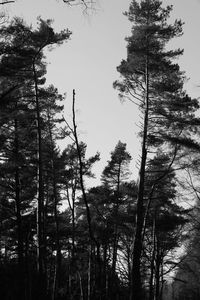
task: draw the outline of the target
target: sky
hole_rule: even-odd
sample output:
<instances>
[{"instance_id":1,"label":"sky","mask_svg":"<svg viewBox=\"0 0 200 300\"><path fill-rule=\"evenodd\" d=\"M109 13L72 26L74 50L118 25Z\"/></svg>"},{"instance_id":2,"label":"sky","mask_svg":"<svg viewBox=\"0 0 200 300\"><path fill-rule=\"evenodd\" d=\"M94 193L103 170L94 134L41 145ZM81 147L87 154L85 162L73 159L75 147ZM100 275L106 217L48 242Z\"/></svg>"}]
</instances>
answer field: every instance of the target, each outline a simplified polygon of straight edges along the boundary
<instances>
[{"instance_id":1,"label":"sky","mask_svg":"<svg viewBox=\"0 0 200 300\"><path fill-rule=\"evenodd\" d=\"M126 46L125 37L130 36L131 24L123 14L128 8L131 0L99 0L95 11L91 11L88 16L78 7L69 7L60 0L17 0L16 3L1 8L7 11L10 16L16 15L24 18L27 23L36 24L37 15L45 19L54 19L53 26L57 32L67 27L72 33L71 39L65 44L47 54L48 67L47 72L47 83L52 84L62 93L66 93L65 106L65 117L69 123L71 119L72 89L76 89L76 104L79 138L87 144L87 156L94 155L98 150L101 155L101 160L93 170L97 177L91 184L98 184L100 175L116 145L119 140L127 144L127 149L133 157L131 165L132 179L136 180L138 171L136 166L139 160L140 146L138 135L139 113L136 106L129 102L121 103L118 97L117 91L113 89L113 82L119 78L119 74L116 69L122 59L126 59ZM184 32L183 36L170 44L171 48L184 48L184 55L177 61L189 79L185 87L189 95L193 97L199 97L200 91L199 63L200 59L200 36L198 32L200 25L200 0L164 0L163 5L173 4L174 8L170 20L181 19L185 23L183 28ZM62 141L62 147L68 146L69 140Z\"/></svg>"}]
</instances>

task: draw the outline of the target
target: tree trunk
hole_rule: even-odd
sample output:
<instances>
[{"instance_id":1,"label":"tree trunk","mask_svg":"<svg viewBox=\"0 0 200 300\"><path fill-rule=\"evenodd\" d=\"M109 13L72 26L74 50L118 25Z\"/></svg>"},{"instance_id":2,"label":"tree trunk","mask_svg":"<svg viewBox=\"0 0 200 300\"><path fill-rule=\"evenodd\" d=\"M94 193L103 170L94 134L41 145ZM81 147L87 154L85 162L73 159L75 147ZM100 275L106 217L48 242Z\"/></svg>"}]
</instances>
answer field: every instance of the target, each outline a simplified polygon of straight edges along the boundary
<instances>
[{"instance_id":1,"label":"tree trunk","mask_svg":"<svg viewBox=\"0 0 200 300\"><path fill-rule=\"evenodd\" d=\"M71 208L72 216L72 261L74 264L75 248L75 203L76 187L76 182L74 188L73 186L72 197L72 210Z\"/></svg>"},{"instance_id":2,"label":"tree trunk","mask_svg":"<svg viewBox=\"0 0 200 300\"><path fill-rule=\"evenodd\" d=\"M54 278L53 287L52 298L53 300L57 299L57 296L60 285L61 267L61 248L59 234L59 224L58 199L58 194L56 176L55 153L54 155L54 144L51 127L50 128L51 124L50 116L48 114L49 129L49 133L51 145L51 166L52 170L53 188L54 209L54 216L56 232L56 252L55 265Z\"/></svg>"},{"instance_id":3,"label":"tree trunk","mask_svg":"<svg viewBox=\"0 0 200 300\"><path fill-rule=\"evenodd\" d=\"M149 81L148 60L147 56L146 67L146 87L145 106L143 130L142 153L141 158L141 162L139 178L139 183L137 203L136 216L136 225L134 241L133 246L132 272L132 282L131 289L130 300L140 300L143 298L142 291L142 287L140 267L141 263L142 245L142 235L144 219L144 212L143 201L144 193L145 175L145 171L147 156L147 139L148 129L149 107Z\"/></svg>"},{"instance_id":4,"label":"tree trunk","mask_svg":"<svg viewBox=\"0 0 200 300\"><path fill-rule=\"evenodd\" d=\"M14 122L15 124L15 141L14 139L15 147L14 151L15 153L15 194L16 214L17 234L17 245L18 265L18 278L19 282L18 287L19 285L18 292L18 298L22 299L23 300L25 297L25 288L24 259L24 255L23 236L22 223L21 210L20 189L20 173L18 164L19 162L19 146L18 125L18 121L16 118ZM16 103L16 107L17 109L17 105Z\"/></svg>"},{"instance_id":5,"label":"tree trunk","mask_svg":"<svg viewBox=\"0 0 200 300\"><path fill-rule=\"evenodd\" d=\"M117 176L116 196L116 203L114 207L114 233L113 250L112 269L112 276L111 287L112 299L116 300L116 292L117 294L116 285L116 279L115 281L116 271L117 258L118 246L119 237L118 228L118 215L119 211L120 185L121 169L121 165L119 162L119 166Z\"/></svg>"},{"instance_id":6,"label":"tree trunk","mask_svg":"<svg viewBox=\"0 0 200 300\"><path fill-rule=\"evenodd\" d=\"M149 300L154 300L154 275L155 261L156 245L155 227L155 217L154 215L153 226L153 233L152 231L153 239L153 245L151 261L151 269L149 284Z\"/></svg>"},{"instance_id":7,"label":"tree trunk","mask_svg":"<svg viewBox=\"0 0 200 300\"><path fill-rule=\"evenodd\" d=\"M155 300L159 300L160 298L160 275L161 259L160 250L158 238L156 236L156 266L155 279L156 285L155 296Z\"/></svg>"},{"instance_id":8,"label":"tree trunk","mask_svg":"<svg viewBox=\"0 0 200 300\"><path fill-rule=\"evenodd\" d=\"M107 244L105 244L103 248L103 290L105 295L104 299L107 300L108 298L108 281L107 266Z\"/></svg>"},{"instance_id":9,"label":"tree trunk","mask_svg":"<svg viewBox=\"0 0 200 300\"><path fill-rule=\"evenodd\" d=\"M32 300L32 287L31 282L32 284L31 275L30 267L29 256L29 236L31 229L30 227L29 230L26 231L29 233L27 233L25 241L25 267L26 283L26 295L25 299L28 300Z\"/></svg>"},{"instance_id":10,"label":"tree trunk","mask_svg":"<svg viewBox=\"0 0 200 300\"><path fill-rule=\"evenodd\" d=\"M92 255L92 251L91 246L89 246L88 253L88 279L87 294L87 300L91 300L91 265Z\"/></svg>"},{"instance_id":11,"label":"tree trunk","mask_svg":"<svg viewBox=\"0 0 200 300\"><path fill-rule=\"evenodd\" d=\"M165 282L164 277L163 271L164 273L163 266L163 260L162 258L161 267L161 282L160 295L160 299L158 300L163 300L163 291Z\"/></svg>"},{"instance_id":12,"label":"tree trunk","mask_svg":"<svg viewBox=\"0 0 200 300\"><path fill-rule=\"evenodd\" d=\"M85 206L86 210L86 215L88 227L89 236L91 245L92 248L93 244L95 246L97 250L95 262L97 262L98 268L98 278L96 284L97 289L97 293L101 294L102 293L101 282L102 278L101 269L101 263L100 246L98 240L95 238L92 226L92 223L90 210L85 189L83 176L84 176L83 168L83 164L81 154L78 138L75 111L75 90L73 90L73 102L72 106L73 120L73 133L75 141L78 156L79 166L79 171L80 185Z\"/></svg>"},{"instance_id":13,"label":"tree trunk","mask_svg":"<svg viewBox=\"0 0 200 300\"><path fill-rule=\"evenodd\" d=\"M80 289L80 300L84 300L84 296L83 287L81 275L79 271L78 272L79 281Z\"/></svg>"},{"instance_id":14,"label":"tree trunk","mask_svg":"<svg viewBox=\"0 0 200 300\"><path fill-rule=\"evenodd\" d=\"M37 185L38 183L37 191L38 195L37 216L37 259L38 281L38 299L44 300L46 297L46 282L45 259L45 253L44 228L44 196L43 175L43 171L42 148L42 142L41 121L38 90L37 75L35 65L35 60L33 63L33 69L35 89L36 114L37 132L37 144L38 148L37 150L38 160Z\"/></svg>"}]
</instances>

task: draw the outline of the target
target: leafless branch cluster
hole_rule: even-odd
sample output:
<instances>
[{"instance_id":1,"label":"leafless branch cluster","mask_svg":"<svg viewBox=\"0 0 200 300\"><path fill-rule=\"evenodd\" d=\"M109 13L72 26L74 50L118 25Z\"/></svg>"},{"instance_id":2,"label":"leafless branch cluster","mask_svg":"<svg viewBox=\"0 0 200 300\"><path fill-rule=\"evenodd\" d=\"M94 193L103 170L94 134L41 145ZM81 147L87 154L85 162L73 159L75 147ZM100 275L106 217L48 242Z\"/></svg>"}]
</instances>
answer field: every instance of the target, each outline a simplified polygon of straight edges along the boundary
<instances>
[{"instance_id":1,"label":"leafless branch cluster","mask_svg":"<svg viewBox=\"0 0 200 300\"><path fill-rule=\"evenodd\" d=\"M68 5L73 6L82 6L84 10L84 12L88 12L90 10L94 10L96 6L96 1L94 0L61 0Z\"/></svg>"}]
</instances>

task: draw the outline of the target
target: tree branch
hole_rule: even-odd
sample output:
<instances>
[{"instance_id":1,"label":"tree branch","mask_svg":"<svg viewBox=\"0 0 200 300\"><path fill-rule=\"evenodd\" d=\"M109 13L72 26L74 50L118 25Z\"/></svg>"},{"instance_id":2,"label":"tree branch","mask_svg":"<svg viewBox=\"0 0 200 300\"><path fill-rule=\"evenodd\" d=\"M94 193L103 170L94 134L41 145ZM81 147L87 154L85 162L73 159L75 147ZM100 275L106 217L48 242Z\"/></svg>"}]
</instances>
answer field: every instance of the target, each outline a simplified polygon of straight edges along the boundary
<instances>
[{"instance_id":1,"label":"tree branch","mask_svg":"<svg viewBox=\"0 0 200 300\"><path fill-rule=\"evenodd\" d=\"M11 3L15 3L15 1L3 1L5 2L1 2L0 5L3 5Z\"/></svg>"},{"instance_id":2,"label":"tree branch","mask_svg":"<svg viewBox=\"0 0 200 300\"><path fill-rule=\"evenodd\" d=\"M4 1L6 2L1 2L0 5L6 5L4 4L14 3L16 1Z\"/></svg>"}]
</instances>

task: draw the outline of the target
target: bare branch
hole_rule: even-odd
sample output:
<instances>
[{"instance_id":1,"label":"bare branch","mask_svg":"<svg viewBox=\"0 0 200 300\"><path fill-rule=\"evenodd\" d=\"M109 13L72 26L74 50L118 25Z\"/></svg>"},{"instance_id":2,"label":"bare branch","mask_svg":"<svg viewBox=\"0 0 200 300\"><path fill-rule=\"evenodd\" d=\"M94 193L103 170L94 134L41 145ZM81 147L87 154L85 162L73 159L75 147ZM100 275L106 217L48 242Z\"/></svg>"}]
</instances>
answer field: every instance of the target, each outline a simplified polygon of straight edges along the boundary
<instances>
[{"instance_id":1,"label":"bare branch","mask_svg":"<svg viewBox=\"0 0 200 300\"><path fill-rule=\"evenodd\" d=\"M188 174L190 182L190 188L191 186L198 200L200 200L199 192L195 186L194 185L191 174L190 173L189 169L186 169L186 171Z\"/></svg>"},{"instance_id":2,"label":"bare branch","mask_svg":"<svg viewBox=\"0 0 200 300\"><path fill-rule=\"evenodd\" d=\"M4 1L0 3L0 5L6 5L4 4L14 3L16 1Z\"/></svg>"},{"instance_id":3,"label":"bare branch","mask_svg":"<svg viewBox=\"0 0 200 300\"><path fill-rule=\"evenodd\" d=\"M85 13L89 10L94 10L96 2L96 1L91 0L85 1L87 0L63 0L63 2L70 6L82 6L83 8L83 12Z\"/></svg>"}]
</instances>

